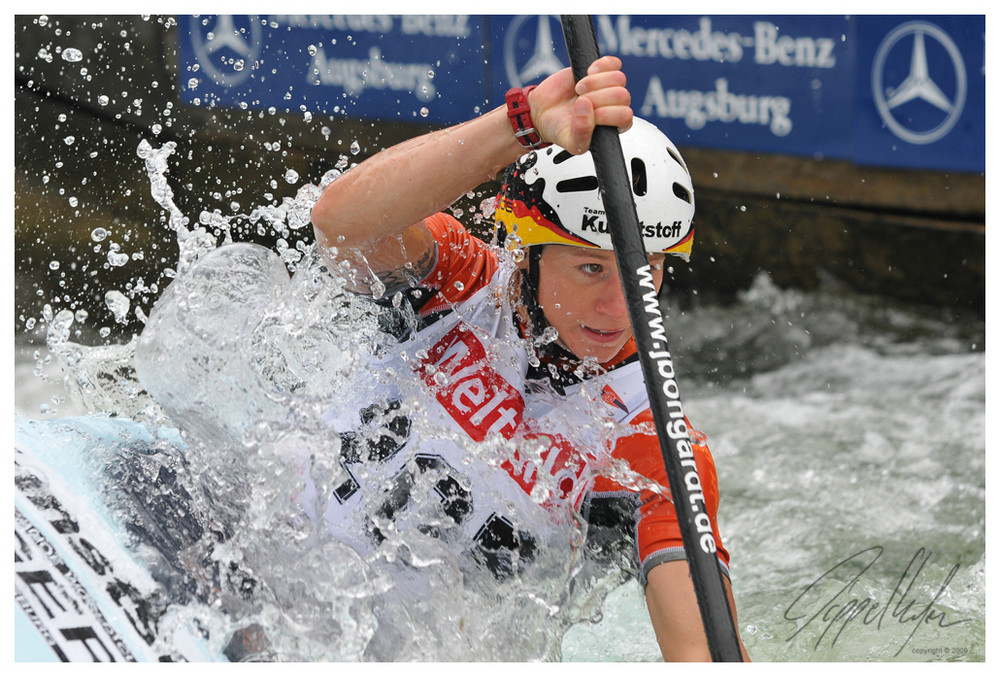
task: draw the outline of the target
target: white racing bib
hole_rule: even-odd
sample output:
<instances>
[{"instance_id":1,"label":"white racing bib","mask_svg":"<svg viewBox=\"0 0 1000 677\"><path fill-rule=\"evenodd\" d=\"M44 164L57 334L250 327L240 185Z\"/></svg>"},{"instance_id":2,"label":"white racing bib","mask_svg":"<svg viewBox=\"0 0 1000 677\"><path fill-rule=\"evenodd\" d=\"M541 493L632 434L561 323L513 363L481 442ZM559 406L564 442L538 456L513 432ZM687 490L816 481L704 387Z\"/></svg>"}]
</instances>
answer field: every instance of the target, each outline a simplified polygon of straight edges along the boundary
<instances>
[{"instance_id":1,"label":"white racing bib","mask_svg":"<svg viewBox=\"0 0 1000 677\"><path fill-rule=\"evenodd\" d=\"M322 512L329 533L365 555L381 543L390 520L393 530L415 527L426 533L453 534L462 545L477 544L489 551L515 551L522 560L535 543L549 539L565 540L596 469L603 467L611 448L599 419L615 420L611 406L601 400L602 379L591 380L572 397L559 396L542 382L527 384L528 354L513 324L512 310L494 290L507 282L502 268L491 284L407 341L369 371L373 381L352 389L327 412L324 420L340 433L343 472ZM312 520L320 518L315 509L316 490L306 459L298 459L308 485L299 500ZM443 513L422 524L428 504L437 504Z\"/></svg>"}]
</instances>

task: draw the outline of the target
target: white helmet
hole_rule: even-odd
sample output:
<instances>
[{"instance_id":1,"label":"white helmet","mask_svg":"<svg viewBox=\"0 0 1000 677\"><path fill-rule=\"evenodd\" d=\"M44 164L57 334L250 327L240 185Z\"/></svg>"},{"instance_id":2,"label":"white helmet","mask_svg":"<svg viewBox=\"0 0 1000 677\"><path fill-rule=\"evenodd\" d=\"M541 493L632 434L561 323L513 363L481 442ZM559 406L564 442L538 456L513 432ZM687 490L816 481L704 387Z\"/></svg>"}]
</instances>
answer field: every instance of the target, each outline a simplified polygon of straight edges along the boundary
<instances>
[{"instance_id":1,"label":"white helmet","mask_svg":"<svg viewBox=\"0 0 1000 677\"><path fill-rule=\"evenodd\" d=\"M498 227L505 228L506 246L511 249L539 244L558 244L611 249L611 239L591 153L575 156L555 146L525 154L505 171L494 217ZM694 193L690 173L674 144L654 124L634 117L632 127L619 136L647 253L669 253L688 260L693 240Z\"/></svg>"}]
</instances>

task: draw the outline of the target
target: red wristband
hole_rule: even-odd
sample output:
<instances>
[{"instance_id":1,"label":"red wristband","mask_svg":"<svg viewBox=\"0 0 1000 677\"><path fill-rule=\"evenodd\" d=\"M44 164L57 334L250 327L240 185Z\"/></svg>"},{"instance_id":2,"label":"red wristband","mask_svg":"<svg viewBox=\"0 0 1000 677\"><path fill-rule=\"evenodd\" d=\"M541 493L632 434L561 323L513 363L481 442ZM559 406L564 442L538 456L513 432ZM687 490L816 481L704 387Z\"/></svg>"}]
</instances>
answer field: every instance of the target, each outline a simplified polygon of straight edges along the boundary
<instances>
[{"instance_id":1,"label":"red wristband","mask_svg":"<svg viewBox=\"0 0 1000 677\"><path fill-rule=\"evenodd\" d=\"M537 150L553 145L542 140L532 121L527 96L536 86L532 85L523 89L519 88L512 88L506 94L507 115L511 123L515 138L524 147L531 150Z\"/></svg>"}]
</instances>

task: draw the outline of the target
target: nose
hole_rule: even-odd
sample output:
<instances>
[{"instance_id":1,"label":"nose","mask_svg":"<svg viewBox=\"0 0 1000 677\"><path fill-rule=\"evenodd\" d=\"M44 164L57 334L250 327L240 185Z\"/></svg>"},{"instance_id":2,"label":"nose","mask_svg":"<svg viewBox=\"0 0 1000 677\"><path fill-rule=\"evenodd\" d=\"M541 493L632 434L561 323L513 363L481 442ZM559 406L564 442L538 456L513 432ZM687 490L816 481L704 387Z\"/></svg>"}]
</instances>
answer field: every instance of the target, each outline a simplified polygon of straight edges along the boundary
<instances>
[{"instance_id":1,"label":"nose","mask_svg":"<svg viewBox=\"0 0 1000 677\"><path fill-rule=\"evenodd\" d=\"M608 276L604 284L596 303L595 308L598 312L610 318L619 319L628 317L628 305L625 298L624 293L619 275L617 269L613 274Z\"/></svg>"}]
</instances>

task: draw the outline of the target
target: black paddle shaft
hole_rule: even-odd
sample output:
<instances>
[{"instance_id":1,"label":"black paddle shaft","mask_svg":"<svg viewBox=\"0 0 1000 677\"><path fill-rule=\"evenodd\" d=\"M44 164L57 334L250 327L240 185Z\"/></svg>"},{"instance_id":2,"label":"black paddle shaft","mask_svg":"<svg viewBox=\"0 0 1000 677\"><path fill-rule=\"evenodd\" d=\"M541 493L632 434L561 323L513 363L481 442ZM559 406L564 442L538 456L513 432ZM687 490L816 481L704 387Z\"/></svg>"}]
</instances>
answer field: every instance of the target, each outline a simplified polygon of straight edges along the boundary
<instances>
[{"instance_id":1,"label":"black paddle shaft","mask_svg":"<svg viewBox=\"0 0 1000 677\"><path fill-rule=\"evenodd\" d=\"M619 137L615 127L597 126L590 145L605 210L652 412L668 477L671 494L680 526L686 555L713 661L742 661L742 655L716 552L715 544L687 429L663 325L663 316L657 299ZM561 21L575 80L585 77L588 67L600 57L592 21L588 15L563 15Z\"/></svg>"}]
</instances>

